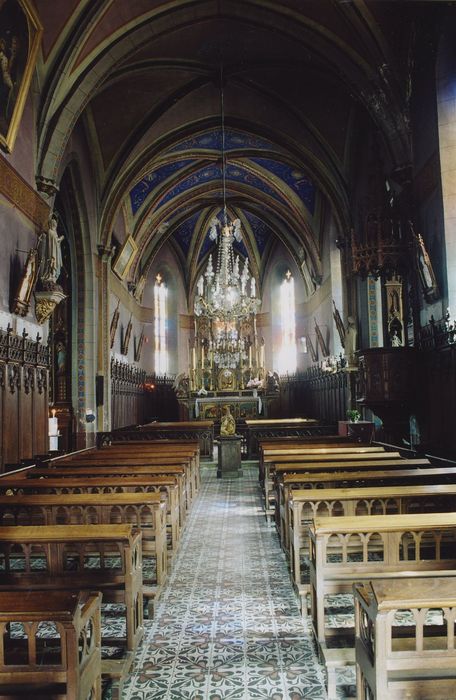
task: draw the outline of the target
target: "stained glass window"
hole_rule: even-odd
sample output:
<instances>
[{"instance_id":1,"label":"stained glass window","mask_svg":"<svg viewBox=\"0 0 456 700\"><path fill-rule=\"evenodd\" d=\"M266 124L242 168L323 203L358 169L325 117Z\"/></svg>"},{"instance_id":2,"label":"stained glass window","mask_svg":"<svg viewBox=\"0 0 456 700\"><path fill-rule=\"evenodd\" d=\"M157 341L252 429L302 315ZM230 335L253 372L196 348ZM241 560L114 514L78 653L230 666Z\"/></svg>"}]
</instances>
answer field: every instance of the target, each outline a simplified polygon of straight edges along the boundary
<instances>
[{"instance_id":1,"label":"stained glass window","mask_svg":"<svg viewBox=\"0 0 456 700\"><path fill-rule=\"evenodd\" d=\"M281 341L279 355L278 371L280 374L296 372L297 364L296 329L295 316L295 301L294 280L290 271L287 271L285 278L280 287L280 311Z\"/></svg>"},{"instance_id":2,"label":"stained glass window","mask_svg":"<svg viewBox=\"0 0 456 700\"><path fill-rule=\"evenodd\" d=\"M155 373L159 375L167 374L168 368L168 360L167 337L166 328L167 330L167 299L168 291L161 275L157 273L154 289L154 361Z\"/></svg>"}]
</instances>

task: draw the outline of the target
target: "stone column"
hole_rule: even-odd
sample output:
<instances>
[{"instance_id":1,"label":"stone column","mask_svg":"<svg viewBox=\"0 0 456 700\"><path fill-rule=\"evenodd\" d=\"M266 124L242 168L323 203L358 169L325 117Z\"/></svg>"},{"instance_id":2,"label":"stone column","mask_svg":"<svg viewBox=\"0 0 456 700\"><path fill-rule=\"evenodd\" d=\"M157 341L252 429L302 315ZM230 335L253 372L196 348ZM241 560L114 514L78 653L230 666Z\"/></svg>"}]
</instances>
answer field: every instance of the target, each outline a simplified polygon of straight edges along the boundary
<instances>
[{"instance_id":1,"label":"stone column","mask_svg":"<svg viewBox=\"0 0 456 700\"><path fill-rule=\"evenodd\" d=\"M110 362L110 326L109 309L110 287L110 263L113 252L113 247L98 245L98 332L97 375L103 377L103 405L96 407L97 417L97 431L107 431L111 429L111 385Z\"/></svg>"}]
</instances>

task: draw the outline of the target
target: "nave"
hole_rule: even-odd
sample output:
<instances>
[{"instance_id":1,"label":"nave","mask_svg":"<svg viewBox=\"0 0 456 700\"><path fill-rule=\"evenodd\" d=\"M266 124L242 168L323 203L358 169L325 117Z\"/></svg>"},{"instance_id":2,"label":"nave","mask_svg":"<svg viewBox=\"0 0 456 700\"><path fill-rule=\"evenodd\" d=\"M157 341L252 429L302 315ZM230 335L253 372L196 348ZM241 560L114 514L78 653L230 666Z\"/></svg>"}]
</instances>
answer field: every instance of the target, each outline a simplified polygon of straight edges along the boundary
<instances>
[{"instance_id":1,"label":"nave","mask_svg":"<svg viewBox=\"0 0 456 700\"><path fill-rule=\"evenodd\" d=\"M137 654L131 678L124 688L123 699L132 700L325 700L324 672L318 661L309 628L301 618L283 553L273 526L267 524L261 504L256 468L244 467L244 478L231 480L217 479L213 468L202 468L202 488L189 516L172 573L158 603L154 619L147 623L144 640Z\"/></svg>"}]
</instances>

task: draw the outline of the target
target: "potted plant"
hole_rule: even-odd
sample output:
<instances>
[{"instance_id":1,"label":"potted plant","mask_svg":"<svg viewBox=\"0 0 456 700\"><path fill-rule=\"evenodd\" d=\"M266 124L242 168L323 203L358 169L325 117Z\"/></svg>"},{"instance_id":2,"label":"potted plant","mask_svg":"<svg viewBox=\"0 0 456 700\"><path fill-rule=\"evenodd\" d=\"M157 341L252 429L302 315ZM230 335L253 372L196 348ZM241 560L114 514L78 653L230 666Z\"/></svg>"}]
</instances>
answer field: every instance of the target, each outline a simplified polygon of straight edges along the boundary
<instances>
[{"instance_id":1,"label":"potted plant","mask_svg":"<svg viewBox=\"0 0 456 700\"><path fill-rule=\"evenodd\" d=\"M360 420L361 416L360 412L356 409L349 409L347 412L347 416L349 421L355 423L356 423Z\"/></svg>"}]
</instances>

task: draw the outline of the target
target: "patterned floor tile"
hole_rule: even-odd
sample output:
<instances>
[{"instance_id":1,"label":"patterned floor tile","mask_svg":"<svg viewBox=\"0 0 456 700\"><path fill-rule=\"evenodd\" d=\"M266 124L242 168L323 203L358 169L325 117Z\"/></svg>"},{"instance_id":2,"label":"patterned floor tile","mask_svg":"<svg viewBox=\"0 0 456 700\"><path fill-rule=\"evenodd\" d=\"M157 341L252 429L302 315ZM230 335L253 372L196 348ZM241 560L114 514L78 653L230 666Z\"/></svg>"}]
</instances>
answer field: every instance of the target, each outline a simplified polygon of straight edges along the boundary
<instances>
[{"instance_id":1,"label":"patterned floor tile","mask_svg":"<svg viewBox=\"0 0 456 700\"><path fill-rule=\"evenodd\" d=\"M214 468L204 468L201 491L187 520L178 553L165 588L157 604L154 619L145 622L145 639L136 656L132 674L124 688L123 700L283 700L325 700L324 674L315 651L309 623L301 617L291 585L285 556L280 548L274 527L267 523L262 512L256 468L245 466L243 479L217 480ZM354 681L350 669L341 677L340 699ZM349 612L343 608L335 611L337 616Z\"/></svg>"}]
</instances>

